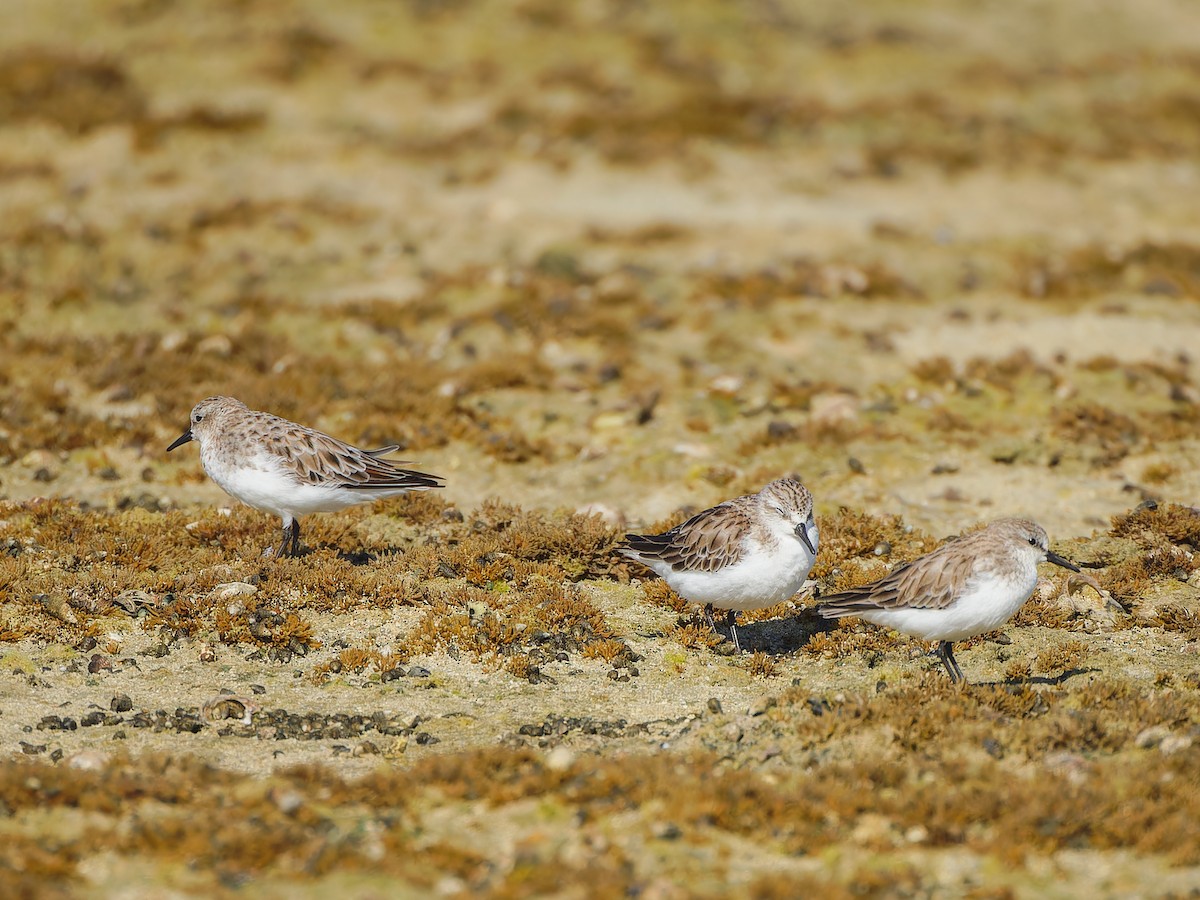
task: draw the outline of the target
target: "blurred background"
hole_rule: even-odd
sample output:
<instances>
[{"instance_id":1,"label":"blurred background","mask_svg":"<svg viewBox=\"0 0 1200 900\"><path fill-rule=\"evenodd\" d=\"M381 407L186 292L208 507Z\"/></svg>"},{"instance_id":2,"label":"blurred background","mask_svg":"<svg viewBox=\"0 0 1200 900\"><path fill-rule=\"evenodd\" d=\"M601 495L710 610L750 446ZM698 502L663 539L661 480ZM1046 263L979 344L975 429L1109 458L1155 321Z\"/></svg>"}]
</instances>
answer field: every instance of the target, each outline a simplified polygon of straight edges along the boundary
<instances>
[{"instance_id":1,"label":"blurred background","mask_svg":"<svg viewBox=\"0 0 1200 900\"><path fill-rule=\"evenodd\" d=\"M0 896L250 896L891 897L1195 896L1200 879L1200 597L1197 349L1200 342L1200 5L1196 0L578 0L0 0ZM740 618L744 654L726 655L701 611L612 553L623 527L646 531L792 472L813 490L822 537L815 582L825 593L874 578L977 522L1023 513L1046 525L1056 550L1084 565L1082 579L1056 569L1006 629L956 648L973 685L953 688L921 642L855 621L816 632L810 592ZM166 454L196 401L220 392L371 448L396 442L420 470L446 476L446 489L305 519L303 559L262 561L280 520L237 505L204 476L194 444Z\"/></svg>"},{"instance_id":2,"label":"blurred background","mask_svg":"<svg viewBox=\"0 0 1200 900\"><path fill-rule=\"evenodd\" d=\"M402 443L405 457L448 477L447 497L468 505L493 495L528 506L598 509L612 522L649 523L687 505L706 505L792 471L803 475L826 511L842 504L891 514L943 534L996 514L1033 513L1058 534L1083 534L1148 496L1195 502L1195 348L1200 337L1200 256L1196 210L1200 140L1200 8L1184 0L1121 2L565 2L465 0L345 3L4 0L0 65L0 497L64 494L99 505L160 507L227 500L203 478L194 453L163 454L197 399L221 392L363 444Z\"/></svg>"}]
</instances>

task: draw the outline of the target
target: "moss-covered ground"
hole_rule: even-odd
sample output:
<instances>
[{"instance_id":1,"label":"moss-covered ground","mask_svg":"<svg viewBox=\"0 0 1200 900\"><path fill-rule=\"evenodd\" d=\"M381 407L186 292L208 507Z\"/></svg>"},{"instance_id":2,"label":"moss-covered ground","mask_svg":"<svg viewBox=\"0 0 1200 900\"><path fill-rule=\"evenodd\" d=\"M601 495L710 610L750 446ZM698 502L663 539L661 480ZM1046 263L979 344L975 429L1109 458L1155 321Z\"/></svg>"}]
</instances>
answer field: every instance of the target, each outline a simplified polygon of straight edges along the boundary
<instances>
[{"instance_id":1,"label":"moss-covered ground","mask_svg":"<svg viewBox=\"0 0 1200 900\"><path fill-rule=\"evenodd\" d=\"M1193 896L1200 888L1200 369L1200 101L1200 9L1183 0L1087 4L927 2L696 2L417 0L328 4L307 0L11 0L0 36L0 891L5 897L322 896L958 897ZM205 478L193 444L166 455L195 401L221 392L368 447L392 444L447 488L304 520L304 557L270 560L279 520L235 503ZM811 615L814 596L862 583L993 517L1020 514L1039 520L1082 576L1048 566L1032 599L1003 631L964 642L958 657L973 684L954 688L921 642L852 620L832 626ZM743 616L741 656L689 605L613 549L626 529L664 529L694 511L794 472L814 491L822 544L810 587L787 603Z\"/></svg>"}]
</instances>

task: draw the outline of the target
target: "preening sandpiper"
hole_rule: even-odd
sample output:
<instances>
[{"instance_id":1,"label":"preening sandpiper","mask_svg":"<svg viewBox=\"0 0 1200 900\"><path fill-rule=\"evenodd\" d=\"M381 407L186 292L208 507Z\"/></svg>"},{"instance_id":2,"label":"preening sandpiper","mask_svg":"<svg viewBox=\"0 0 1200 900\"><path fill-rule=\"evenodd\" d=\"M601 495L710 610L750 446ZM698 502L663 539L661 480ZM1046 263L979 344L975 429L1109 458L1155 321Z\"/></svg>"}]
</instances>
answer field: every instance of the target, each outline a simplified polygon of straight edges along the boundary
<instances>
[{"instance_id":1,"label":"preening sandpiper","mask_svg":"<svg viewBox=\"0 0 1200 900\"><path fill-rule=\"evenodd\" d=\"M204 399L193 408L188 429L166 449L170 451L192 440L198 441L203 469L224 491L247 505L276 514L282 518L282 539L276 555L298 555L300 532L298 517L307 513L337 510L417 490L443 487L440 477L404 468L379 458L400 448L396 445L365 451L323 433L272 414L250 409L236 398L219 396Z\"/></svg>"},{"instance_id":2,"label":"preening sandpiper","mask_svg":"<svg viewBox=\"0 0 1200 900\"><path fill-rule=\"evenodd\" d=\"M818 529L814 519L811 493L798 480L787 478L771 482L758 493L735 498L703 511L664 533L656 535L628 534L620 552L654 570L682 599L703 604L711 623L714 607L728 610L727 621L735 648L741 652L736 630L737 611L763 608L788 599L800 590L814 562L818 546Z\"/></svg>"},{"instance_id":3,"label":"preening sandpiper","mask_svg":"<svg viewBox=\"0 0 1200 900\"><path fill-rule=\"evenodd\" d=\"M871 583L824 598L817 611L826 618L853 616L926 640L939 641L936 653L954 682L965 680L953 653L953 642L994 630L1009 620L1031 595L1038 580L1037 565L1045 561L1078 572L1078 566L1049 550L1046 530L1028 519L1004 518L993 522L985 528L951 540L937 549Z\"/></svg>"}]
</instances>

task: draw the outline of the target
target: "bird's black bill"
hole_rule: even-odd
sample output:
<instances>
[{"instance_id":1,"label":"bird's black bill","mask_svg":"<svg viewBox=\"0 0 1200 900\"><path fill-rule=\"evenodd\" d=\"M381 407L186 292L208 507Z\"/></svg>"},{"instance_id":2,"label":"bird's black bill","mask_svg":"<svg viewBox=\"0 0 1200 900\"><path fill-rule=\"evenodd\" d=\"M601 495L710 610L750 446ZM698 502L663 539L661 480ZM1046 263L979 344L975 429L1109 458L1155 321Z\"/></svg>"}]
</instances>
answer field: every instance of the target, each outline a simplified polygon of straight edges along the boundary
<instances>
[{"instance_id":1,"label":"bird's black bill","mask_svg":"<svg viewBox=\"0 0 1200 900\"><path fill-rule=\"evenodd\" d=\"M805 545L815 556L817 552L807 532L807 527L806 523L802 523L795 527L795 532L797 535Z\"/></svg>"},{"instance_id":2,"label":"bird's black bill","mask_svg":"<svg viewBox=\"0 0 1200 900\"><path fill-rule=\"evenodd\" d=\"M193 440L193 435L190 428L166 448L167 452L169 452L180 446Z\"/></svg>"},{"instance_id":3,"label":"bird's black bill","mask_svg":"<svg viewBox=\"0 0 1200 900\"><path fill-rule=\"evenodd\" d=\"M1046 561L1065 568L1075 572L1081 572L1080 568L1070 561L1052 552L1047 552Z\"/></svg>"}]
</instances>

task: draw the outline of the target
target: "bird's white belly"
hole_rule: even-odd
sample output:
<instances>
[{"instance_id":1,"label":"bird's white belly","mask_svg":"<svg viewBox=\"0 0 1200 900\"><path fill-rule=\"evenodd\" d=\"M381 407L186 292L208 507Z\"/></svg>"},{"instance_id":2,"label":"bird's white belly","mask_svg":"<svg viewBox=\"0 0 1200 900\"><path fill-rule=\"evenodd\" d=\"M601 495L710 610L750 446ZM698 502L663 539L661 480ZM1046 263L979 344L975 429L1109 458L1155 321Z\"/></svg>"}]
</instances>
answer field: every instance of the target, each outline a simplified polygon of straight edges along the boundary
<instances>
[{"instance_id":1,"label":"bird's white belly","mask_svg":"<svg viewBox=\"0 0 1200 900\"><path fill-rule=\"evenodd\" d=\"M1001 579L991 576L980 578L954 603L943 609L910 608L867 611L859 614L864 619L925 640L956 641L997 629L1007 622L1030 596L1037 582L1036 569L1029 576L1016 579Z\"/></svg>"},{"instance_id":2,"label":"bird's white belly","mask_svg":"<svg viewBox=\"0 0 1200 900\"><path fill-rule=\"evenodd\" d=\"M757 550L749 553L738 563L715 572L675 571L660 561L646 561L682 597L690 601L730 610L747 610L763 608L790 598L801 588L815 559L799 541L785 540L773 551Z\"/></svg>"},{"instance_id":3,"label":"bird's white belly","mask_svg":"<svg viewBox=\"0 0 1200 900\"><path fill-rule=\"evenodd\" d=\"M271 512L285 519L313 512L332 511L375 499L374 492L355 492L348 489L306 484L274 468L242 467L226 467L211 464L202 458L206 472L227 493L251 507Z\"/></svg>"}]
</instances>

